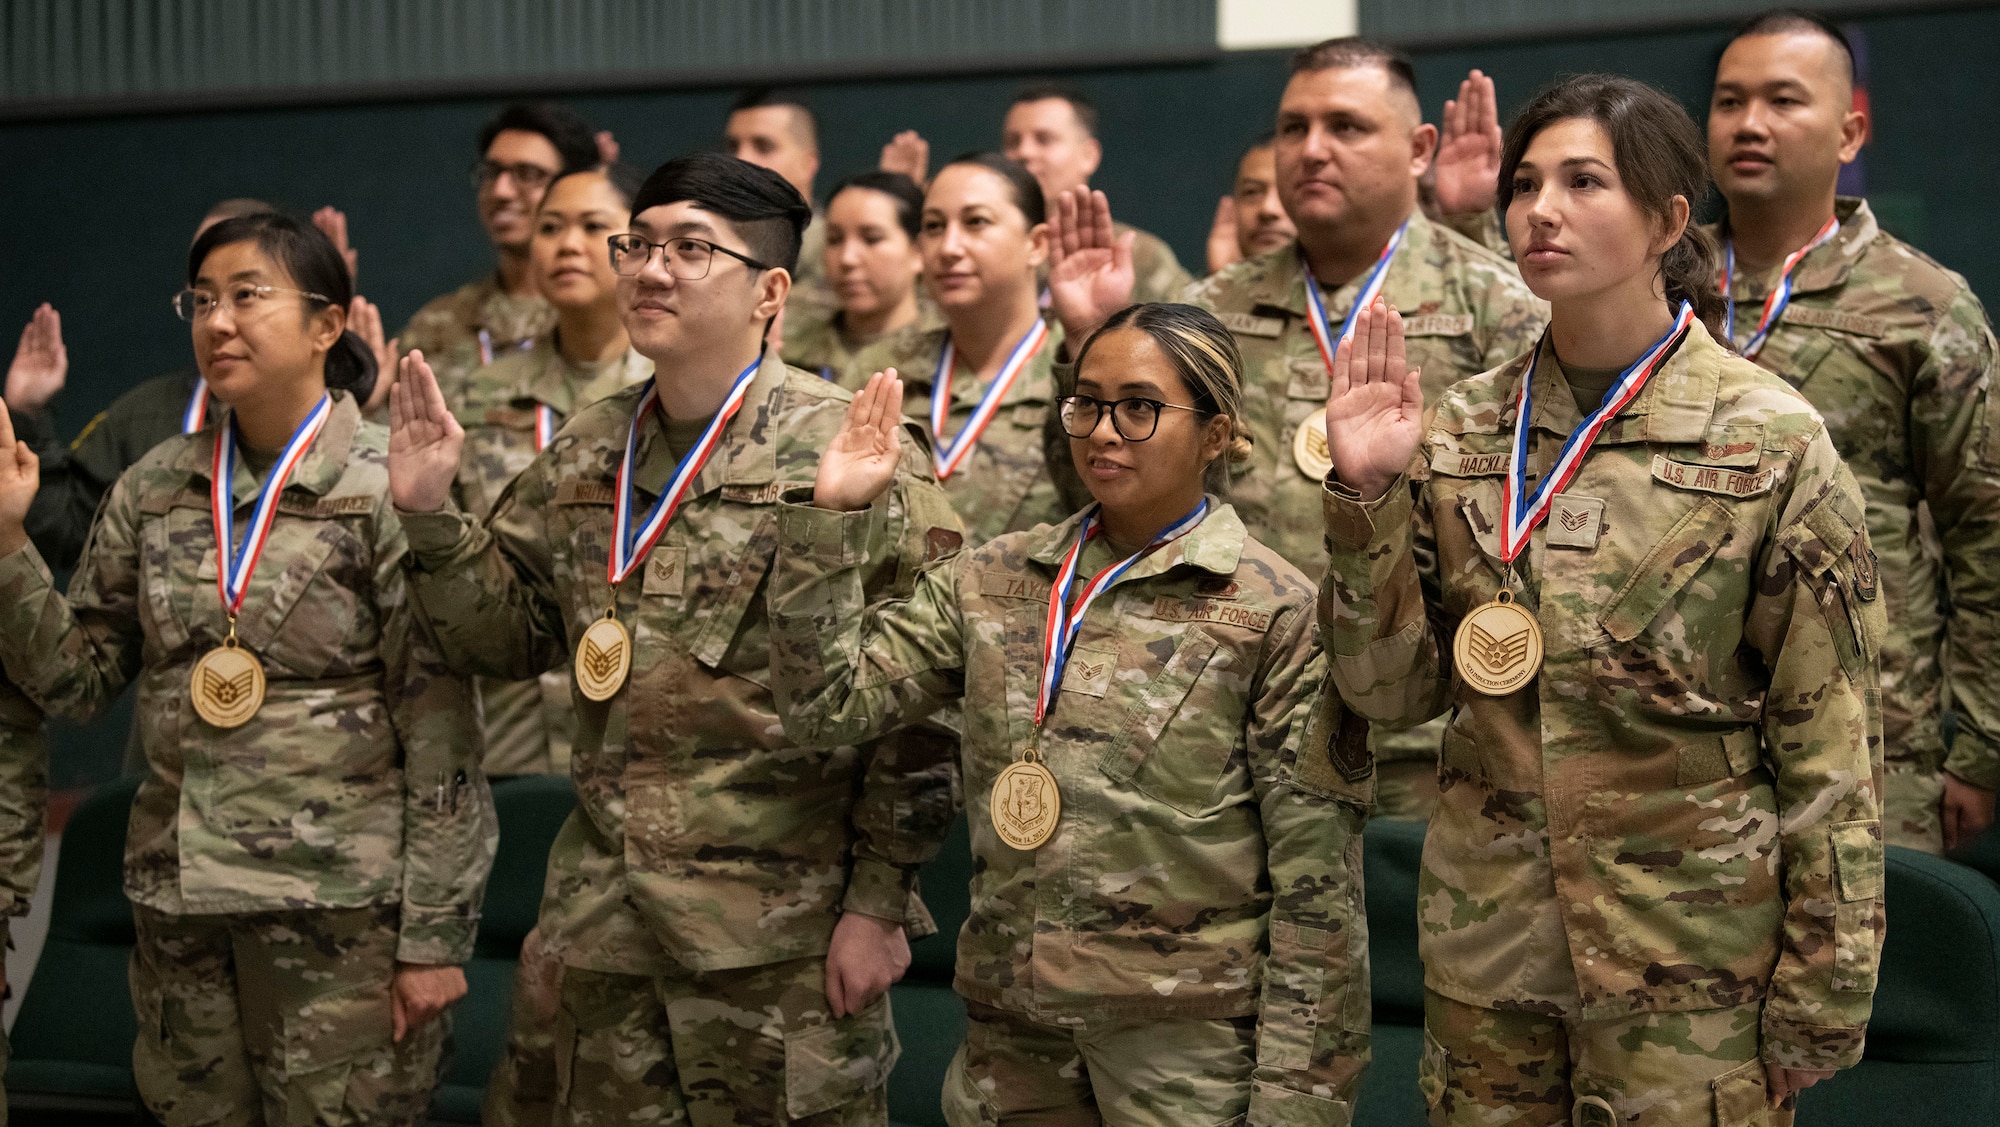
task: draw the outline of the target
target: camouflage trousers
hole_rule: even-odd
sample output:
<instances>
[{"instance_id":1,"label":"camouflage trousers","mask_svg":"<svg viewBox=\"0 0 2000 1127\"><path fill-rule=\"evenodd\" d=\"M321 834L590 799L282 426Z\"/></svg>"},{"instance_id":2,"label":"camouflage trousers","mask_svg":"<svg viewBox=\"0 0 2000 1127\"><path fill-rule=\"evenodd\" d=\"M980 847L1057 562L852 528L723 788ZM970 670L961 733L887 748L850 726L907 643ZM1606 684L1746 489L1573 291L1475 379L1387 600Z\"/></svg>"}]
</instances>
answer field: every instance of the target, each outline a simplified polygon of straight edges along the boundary
<instances>
[{"instance_id":1,"label":"camouflage trousers","mask_svg":"<svg viewBox=\"0 0 2000 1127\"><path fill-rule=\"evenodd\" d=\"M1114 1020L1069 1027L1044 1024L1013 1013L969 1002L967 1036L951 1062L944 1083L943 1110L950 1127L1063 1127L1108 1124L1118 1127L1202 1127L1241 1121L1249 1109L1255 1065L1256 1018Z\"/></svg>"},{"instance_id":2,"label":"camouflage trousers","mask_svg":"<svg viewBox=\"0 0 2000 1127\"><path fill-rule=\"evenodd\" d=\"M554 1032L556 1076L555 1123L569 1127L604 1127L611 1124L687 1124L693 1127L755 1127L792 1123L813 1127L887 1127L886 1080L900 1051L886 996L856 1014L835 1020L824 995L824 959L811 957L751 968L647 977L564 968Z\"/></svg>"},{"instance_id":3,"label":"camouflage trousers","mask_svg":"<svg viewBox=\"0 0 2000 1127\"><path fill-rule=\"evenodd\" d=\"M1587 1022L1467 1005L1426 990L1425 1048L1418 1075L1433 1127L1790 1127L1794 1111L1769 1109L1760 1046L1761 1004L1693 1012L1645 1013L1619 1019Z\"/></svg>"},{"instance_id":4,"label":"camouflage trousers","mask_svg":"<svg viewBox=\"0 0 2000 1127\"><path fill-rule=\"evenodd\" d=\"M298 910L207 916L174 916L135 906L137 940L129 970L139 1029L133 1055L134 1076L145 1104L164 1125L316 1126L417 1124L428 1106L448 1028L448 1015L392 1041L390 990L398 932L397 904L363 908Z\"/></svg>"},{"instance_id":5,"label":"camouflage trousers","mask_svg":"<svg viewBox=\"0 0 2000 1127\"><path fill-rule=\"evenodd\" d=\"M488 1081L482 1108L483 1127L550 1127L554 1123L557 1086L554 1027L560 1010L560 990L565 971L559 959L541 943L539 929L531 929L524 941L514 976L507 1043Z\"/></svg>"},{"instance_id":6,"label":"camouflage trousers","mask_svg":"<svg viewBox=\"0 0 2000 1127\"><path fill-rule=\"evenodd\" d=\"M1943 852L1943 829L1941 807L1944 783L1940 764L1914 759L1893 759L1884 764L1882 822L1885 844L1898 845L1936 855Z\"/></svg>"}]
</instances>

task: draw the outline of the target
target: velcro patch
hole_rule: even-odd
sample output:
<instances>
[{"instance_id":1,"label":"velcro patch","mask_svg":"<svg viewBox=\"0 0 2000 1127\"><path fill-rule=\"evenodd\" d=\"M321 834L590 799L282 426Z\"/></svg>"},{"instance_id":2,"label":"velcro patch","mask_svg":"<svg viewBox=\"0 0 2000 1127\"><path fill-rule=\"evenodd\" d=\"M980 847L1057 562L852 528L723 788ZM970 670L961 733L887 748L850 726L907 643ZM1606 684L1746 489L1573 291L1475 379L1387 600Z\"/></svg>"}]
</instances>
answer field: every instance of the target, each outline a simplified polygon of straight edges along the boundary
<instances>
[{"instance_id":1,"label":"velcro patch","mask_svg":"<svg viewBox=\"0 0 2000 1127\"><path fill-rule=\"evenodd\" d=\"M1770 492L1777 470L1749 471L1734 468L1688 464L1670 460L1665 455L1655 454L1651 468L1654 478L1675 487L1734 497L1752 497Z\"/></svg>"},{"instance_id":2,"label":"velcro patch","mask_svg":"<svg viewBox=\"0 0 2000 1127\"><path fill-rule=\"evenodd\" d=\"M1428 336L1461 336L1470 334L1474 326L1473 314L1467 313L1455 314L1425 314L1403 318L1403 332L1405 337Z\"/></svg>"},{"instance_id":3,"label":"velcro patch","mask_svg":"<svg viewBox=\"0 0 2000 1127\"><path fill-rule=\"evenodd\" d=\"M367 515L373 511L375 503L374 498L364 495L356 495L316 498L309 494L300 495L288 490L279 496L279 512L315 519L322 519L341 516Z\"/></svg>"},{"instance_id":4,"label":"velcro patch","mask_svg":"<svg viewBox=\"0 0 2000 1127\"><path fill-rule=\"evenodd\" d=\"M720 491L723 501L757 505L775 503L785 491L797 483L773 482L760 485L724 485Z\"/></svg>"},{"instance_id":5,"label":"velcro patch","mask_svg":"<svg viewBox=\"0 0 2000 1127\"><path fill-rule=\"evenodd\" d=\"M1047 601L1051 588L1050 584L1024 575L986 571L979 574L979 594L990 597L1025 599Z\"/></svg>"},{"instance_id":6,"label":"velcro patch","mask_svg":"<svg viewBox=\"0 0 2000 1127\"><path fill-rule=\"evenodd\" d=\"M687 551L686 546L658 546L651 553L644 569L643 594L678 599L684 595L686 584L685 567Z\"/></svg>"},{"instance_id":7,"label":"velcro patch","mask_svg":"<svg viewBox=\"0 0 2000 1127\"><path fill-rule=\"evenodd\" d=\"M962 547L964 540L963 534L956 530L943 527L930 527L925 534L925 562L933 562L956 552Z\"/></svg>"},{"instance_id":8,"label":"velcro patch","mask_svg":"<svg viewBox=\"0 0 2000 1127\"><path fill-rule=\"evenodd\" d=\"M615 505L616 488L609 482L568 479L558 483L555 499L556 504L582 504Z\"/></svg>"},{"instance_id":9,"label":"velcro patch","mask_svg":"<svg viewBox=\"0 0 2000 1127\"><path fill-rule=\"evenodd\" d=\"M1232 334L1264 338L1275 338L1281 335L1286 322L1281 318L1262 317L1247 313L1226 312L1216 314L1217 318Z\"/></svg>"},{"instance_id":10,"label":"velcro patch","mask_svg":"<svg viewBox=\"0 0 2000 1127\"><path fill-rule=\"evenodd\" d=\"M1272 618L1271 613L1224 601L1202 598L1183 600L1167 596L1157 597L1153 610L1153 618L1172 622L1201 622L1218 623L1260 632L1268 630Z\"/></svg>"},{"instance_id":11,"label":"velcro patch","mask_svg":"<svg viewBox=\"0 0 2000 1127\"><path fill-rule=\"evenodd\" d=\"M1507 452L1489 453L1470 453L1440 449L1433 451L1430 466L1431 472L1457 477L1504 476L1508 470L1510 456Z\"/></svg>"},{"instance_id":12,"label":"velcro patch","mask_svg":"<svg viewBox=\"0 0 2000 1127\"><path fill-rule=\"evenodd\" d=\"M1793 304L1787 307L1780 319L1784 323L1824 329L1873 338L1885 338L1891 325L1886 320L1829 309L1819 309Z\"/></svg>"},{"instance_id":13,"label":"velcro patch","mask_svg":"<svg viewBox=\"0 0 2000 1127\"><path fill-rule=\"evenodd\" d=\"M1109 686L1118 655L1116 650L1093 650L1079 647L1073 650L1065 666L1061 691L1103 698Z\"/></svg>"}]
</instances>

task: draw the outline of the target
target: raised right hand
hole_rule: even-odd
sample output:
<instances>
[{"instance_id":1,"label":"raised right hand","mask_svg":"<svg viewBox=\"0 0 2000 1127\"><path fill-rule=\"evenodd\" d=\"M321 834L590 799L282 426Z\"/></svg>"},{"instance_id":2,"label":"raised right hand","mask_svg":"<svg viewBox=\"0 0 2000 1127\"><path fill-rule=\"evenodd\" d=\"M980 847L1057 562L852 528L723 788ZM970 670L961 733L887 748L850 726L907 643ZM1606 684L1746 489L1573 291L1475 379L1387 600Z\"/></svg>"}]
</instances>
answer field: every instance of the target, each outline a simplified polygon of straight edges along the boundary
<instances>
[{"instance_id":1,"label":"raised right hand","mask_svg":"<svg viewBox=\"0 0 2000 1127\"><path fill-rule=\"evenodd\" d=\"M875 373L851 403L840 431L820 458L814 490L814 506L835 511L856 511L867 507L892 484L901 455L900 439L902 384L894 368Z\"/></svg>"},{"instance_id":2,"label":"raised right hand","mask_svg":"<svg viewBox=\"0 0 2000 1127\"><path fill-rule=\"evenodd\" d=\"M929 159L929 146L927 140L914 130L906 130L896 134L881 150L878 165L879 171L903 174L922 188L926 183Z\"/></svg>"},{"instance_id":3,"label":"raised right hand","mask_svg":"<svg viewBox=\"0 0 2000 1127\"><path fill-rule=\"evenodd\" d=\"M0 556L10 555L26 544L25 517L39 487L39 461L26 441L17 440L12 427L11 417L4 403L0 403Z\"/></svg>"},{"instance_id":4,"label":"raised right hand","mask_svg":"<svg viewBox=\"0 0 2000 1127\"><path fill-rule=\"evenodd\" d=\"M1052 306L1063 326L1072 351L1080 348L1084 338L1130 302L1136 285L1132 251L1137 232L1129 230L1121 237L1116 236L1105 193L1077 186L1060 194L1048 219L1050 255L1049 286Z\"/></svg>"},{"instance_id":5,"label":"raised right hand","mask_svg":"<svg viewBox=\"0 0 2000 1127\"><path fill-rule=\"evenodd\" d=\"M458 467L465 432L446 405L433 373L420 350L413 350L400 363L400 375L391 391L390 406L391 433L388 462L392 498L397 508L411 512L431 512L445 507Z\"/></svg>"},{"instance_id":6,"label":"raised right hand","mask_svg":"<svg viewBox=\"0 0 2000 1127\"><path fill-rule=\"evenodd\" d=\"M1234 198L1226 195L1220 198L1206 242L1206 255L1209 273L1216 273L1240 260L1242 256L1238 235Z\"/></svg>"},{"instance_id":7,"label":"raised right hand","mask_svg":"<svg viewBox=\"0 0 2000 1127\"><path fill-rule=\"evenodd\" d=\"M22 332L16 352L5 378L4 395L7 403L16 411L33 413L42 410L64 387L67 371L67 355L61 332L60 314L50 305L44 302L36 310Z\"/></svg>"},{"instance_id":8,"label":"raised right hand","mask_svg":"<svg viewBox=\"0 0 2000 1127\"><path fill-rule=\"evenodd\" d=\"M1400 315L1379 297L1359 313L1353 333L1338 345L1331 373L1331 391L1326 411L1329 450L1337 479L1367 501L1378 500L1408 467L1422 437L1423 398L1418 370L1406 368L1406 351Z\"/></svg>"}]
</instances>

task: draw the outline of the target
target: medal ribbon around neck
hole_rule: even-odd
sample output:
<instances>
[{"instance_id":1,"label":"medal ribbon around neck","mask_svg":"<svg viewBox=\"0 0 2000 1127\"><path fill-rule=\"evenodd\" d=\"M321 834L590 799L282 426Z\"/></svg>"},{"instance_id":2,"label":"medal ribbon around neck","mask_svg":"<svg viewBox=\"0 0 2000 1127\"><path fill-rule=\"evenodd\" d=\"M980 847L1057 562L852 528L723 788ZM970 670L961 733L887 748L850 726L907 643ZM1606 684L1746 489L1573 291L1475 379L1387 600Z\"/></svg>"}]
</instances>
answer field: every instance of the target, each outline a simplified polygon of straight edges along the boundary
<instances>
[{"instance_id":1,"label":"medal ribbon around neck","mask_svg":"<svg viewBox=\"0 0 2000 1127\"><path fill-rule=\"evenodd\" d=\"M933 382L931 409L932 432L935 440L934 467L940 482L948 479L968 457L1019 374L1048 338L1049 330L1046 321L1038 316L1034 324L1010 352L1002 368L976 406L965 427L953 438L946 440L945 429L951 406L951 384L956 352L947 334Z\"/></svg>"},{"instance_id":2,"label":"medal ribbon around neck","mask_svg":"<svg viewBox=\"0 0 2000 1127\"><path fill-rule=\"evenodd\" d=\"M236 548L233 524L233 493L231 487L237 457L234 425L222 427L216 437L212 466L211 509L218 547L217 583L223 606L233 626L247 593L247 587L261 557L278 509L278 500L292 472L315 441L330 416L333 401L325 393L315 407L296 428L259 491L240 550Z\"/></svg>"},{"instance_id":3,"label":"medal ribbon around neck","mask_svg":"<svg viewBox=\"0 0 2000 1127\"><path fill-rule=\"evenodd\" d=\"M1684 300L1672 328L1619 376L1596 409L1567 438L1551 470L1530 493L1526 488L1527 437L1533 410L1532 384L1541 346L1539 342L1521 379L1517 403L1517 418L1507 477L1503 484L1502 560L1510 565L1524 549L1534 528L1546 518L1555 499L1579 470L1584 457L1607 422L1634 399L1692 326L1695 319L1692 305Z\"/></svg>"},{"instance_id":4,"label":"medal ribbon around neck","mask_svg":"<svg viewBox=\"0 0 2000 1127\"><path fill-rule=\"evenodd\" d=\"M534 447L537 453L545 450L559 428L559 422L553 408L545 404L538 404L535 410L535 422Z\"/></svg>"},{"instance_id":5,"label":"medal ribbon around neck","mask_svg":"<svg viewBox=\"0 0 2000 1127\"><path fill-rule=\"evenodd\" d=\"M608 568L609 583L615 588L647 557L719 443L721 433L739 409L762 362L761 357L737 375L719 409L694 446L682 456L668 485L664 488L635 530L631 518L636 504L633 470L639 424L657 404L657 385L650 381L634 413L618 475L613 537Z\"/></svg>"},{"instance_id":6,"label":"medal ribbon around neck","mask_svg":"<svg viewBox=\"0 0 2000 1127\"><path fill-rule=\"evenodd\" d=\"M1101 506L1094 504L1085 513L1078 536L1064 557L1051 590L1043 650L1043 665L1034 717L1038 729L1054 701L1062 676L1085 614L1095 598L1146 555L1190 532L1204 517L1208 505L1205 498L1193 510L1162 531L1152 542L1131 556L1108 567L1089 580L1072 609L1065 613L1068 594L1075 580L1083 548L1092 537L1102 531Z\"/></svg>"},{"instance_id":7,"label":"medal ribbon around neck","mask_svg":"<svg viewBox=\"0 0 2000 1127\"><path fill-rule=\"evenodd\" d=\"M1298 248L1300 260L1305 272L1308 324L1329 373L1331 373L1337 345L1352 334L1359 311L1373 302L1384 286L1388 268L1407 231L1409 220L1405 220L1384 247L1370 271L1344 320L1337 338L1331 335L1330 323L1317 283L1302 245Z\"/></svg>"},{"instance_id":8,"label":"medal ribbon around neck","mask_svg":"<svg viewBox=\"0 0 2000 1127\"><path fill-rule=\"evenodd\" d=\"M1771 330L1792 298L1794 287L1793 275L1797 267L1809 253L1834 238L1839 230L1839 222L1836 216L1831 218L1811 241L1785 258L1781 266L1779 282L1767 296L1756 328L1746 344L1741 346L1742 356L1753 359L1761 351ZM1736 305L1733 295L1734 262L1733 239L1724 242L1724 263L1721 286L1726 305L1724 327L1730 343L1735 344L1735 319Z\"/></svg>"},{"instance_id":9,"label":"medal ribbon around neck","mask_svg":"<svg viewBox=\"0 0 2000 1127\"><path fill-rule=\"evenodd\" d=\"M208 391L205 379L199 377L183 413L182 433L191 434L200 430L205 424L208 399Z\"/></svg>"}]
</instances>

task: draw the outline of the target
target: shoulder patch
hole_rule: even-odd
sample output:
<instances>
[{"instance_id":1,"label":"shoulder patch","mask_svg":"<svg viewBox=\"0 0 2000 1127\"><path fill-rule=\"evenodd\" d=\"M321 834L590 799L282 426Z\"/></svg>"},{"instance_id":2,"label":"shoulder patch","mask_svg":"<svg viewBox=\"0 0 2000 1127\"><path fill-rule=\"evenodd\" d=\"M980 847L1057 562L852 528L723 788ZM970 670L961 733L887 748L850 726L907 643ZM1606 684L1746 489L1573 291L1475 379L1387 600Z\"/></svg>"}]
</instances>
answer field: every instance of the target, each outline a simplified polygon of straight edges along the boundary
<instances>
[{"instance_id":1,"label":"shoulder patch","mask_svg":"<svg viewBox=\"0 0 2000 1127\"><path fill-rule=\"evenodd\" d=\"M1873 338L1881 338L1888 335L1890 324L1883 319L1848 313L1837 310L1810 308L1794 304L1787 307L1781 318L1784 323L1795 324Z\"/></svg>"},{"instance_id":2,"label":"shoulder patch","mask_svg":"<svg viewBox=\"0 0 2000 1127\"><path fill-rule=\"evenodd\" d=\"M1710 466L1684 463L1672 460L1661 454L1654 454L1651 473L1655 479L1679 488L1743 498L1761 495L1770 491L1775 480L1776 470L1751 471L1723 466Z\"/></svg>"}]
</instances>

